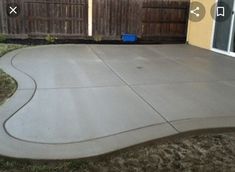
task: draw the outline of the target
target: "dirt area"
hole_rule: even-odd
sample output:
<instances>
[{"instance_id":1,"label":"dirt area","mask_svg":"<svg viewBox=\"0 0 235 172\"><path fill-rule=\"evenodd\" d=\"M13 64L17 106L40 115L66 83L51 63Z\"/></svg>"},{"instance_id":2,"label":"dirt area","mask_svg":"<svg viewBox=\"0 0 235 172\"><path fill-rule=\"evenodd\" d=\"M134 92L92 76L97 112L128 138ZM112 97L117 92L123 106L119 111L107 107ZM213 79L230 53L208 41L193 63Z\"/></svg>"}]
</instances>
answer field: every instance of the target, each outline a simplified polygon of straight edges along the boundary
<instances>
[{"instance_id":1,"label":"dirt area","mask_svg":"<svg viewBox=\"0 0 235 172\"><path fill-rule=\"evenodd\" d=\"M228 133L226 134L208 134L178 139L161 144L157 142L148 145L135 148L113 155L103 159L87 163L87 167L88 171L116 171L114 172L123 171L147 171L151 172L154 171L221 171L235 171L235 133Z\"/></svg>"},{"instance_id":2,"label":"dirt area","mask_svg":"<svg viewBox=\"0 0 235 172\"><path fill-rule=\"evenodd\" d=\"M12 77L7 74L2 70L0 68L0 105L4 103L5 101L6 100L13 95L17 88L17 83Z\"/></svg>"},{"instance_id":3,"label":"dirt area","mask_svg":"<svg viewBox=\"0 0 235 172\"><path fill-rule=\"evenodd\" d=\"M60 171L69 172L73 171L80 172L135 172L172 171L192 171L199 172L197 171L210 172L229 172L235 171L235 131L218 134L203 134L170 139L165 139L165 141L154 141L150 143L141 145L98 157L82 160L60 161L41 161L21 160L17 160L5 158L0 158L0 171L8 172L12 171L17 172L21 171L24 172L31 171L39 172Z\"/></svg>"}]
</instances>

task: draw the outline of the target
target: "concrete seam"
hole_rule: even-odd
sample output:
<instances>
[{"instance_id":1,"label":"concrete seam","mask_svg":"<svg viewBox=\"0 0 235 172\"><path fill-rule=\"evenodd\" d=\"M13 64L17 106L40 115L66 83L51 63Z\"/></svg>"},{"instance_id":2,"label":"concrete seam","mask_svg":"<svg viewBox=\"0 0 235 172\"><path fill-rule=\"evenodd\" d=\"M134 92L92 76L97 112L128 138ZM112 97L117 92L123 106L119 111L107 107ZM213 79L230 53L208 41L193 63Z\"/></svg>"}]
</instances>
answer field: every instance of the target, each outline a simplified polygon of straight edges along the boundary
<instances>
[{"instance_id":1,"label":"concrete seam","mask_svg":"<svg viewBox=\"0 0 235 172\"><path fill-rule=\"evenodd\" d=\"M138 97L153 109L157 114L161 116L164 121L165 119L166 124L167 123L179 133L180 131L173 125L155 108L139 94L136 90L123 79L118 73L113 70L111 66L104 61L99 55L92 47L88 46L92 51L105 65L107 67L114 73L117 77L131 89Z\"/></svg>"}]
</instances>

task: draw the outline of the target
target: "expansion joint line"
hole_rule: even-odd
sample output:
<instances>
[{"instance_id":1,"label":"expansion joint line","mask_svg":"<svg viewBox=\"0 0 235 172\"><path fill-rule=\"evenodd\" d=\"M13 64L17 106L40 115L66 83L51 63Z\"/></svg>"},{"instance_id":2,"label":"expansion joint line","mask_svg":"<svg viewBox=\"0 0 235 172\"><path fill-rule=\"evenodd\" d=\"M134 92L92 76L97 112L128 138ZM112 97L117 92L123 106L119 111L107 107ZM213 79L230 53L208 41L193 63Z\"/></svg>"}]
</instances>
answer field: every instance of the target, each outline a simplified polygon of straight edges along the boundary
<instances>
[{"instance_id":1,"label":"expansion joint line","mask_svg":"<svg viewBox=\"0 0 235 172\"><path fill-rule=\"evenodd\" d=\"M88 44L89 49L103 62L106 67L110 70L125 84L126 84L126 86L130 89L143 101L147 104L159 115L164 119L166 123L167 123L179 133L181 132L169 121L154 107L139 94L136 90L121 77L118 73L114 71L110 65L105 62L105 60L103 60L101 56L90 46Z\"/></svg>"}]
</instances>

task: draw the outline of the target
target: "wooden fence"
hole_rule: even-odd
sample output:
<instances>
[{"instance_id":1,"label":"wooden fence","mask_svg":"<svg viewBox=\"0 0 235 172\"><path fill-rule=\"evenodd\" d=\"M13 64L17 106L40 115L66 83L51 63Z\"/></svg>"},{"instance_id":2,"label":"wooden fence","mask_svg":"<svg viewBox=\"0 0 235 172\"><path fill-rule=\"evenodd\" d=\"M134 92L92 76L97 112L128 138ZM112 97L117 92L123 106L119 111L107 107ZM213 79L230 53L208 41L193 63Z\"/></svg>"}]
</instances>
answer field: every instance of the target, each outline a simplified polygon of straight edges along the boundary
<instances>
[{"instance_id":1,"label":"wooden fence","mask_svg":"<svg viewBox=\"0 0 235 172\"><path fill-rule=\"evenodd\" d=\"M171 39L178 40L185 40L187 32L187 28L189 5L189 0L93 0L93 35L100 35L106 38L114 39L120 37L121 34L126 33L134 33L143 39L152 39L167 40Z\"/></svg>"},{"instance_id":2,"label":"wooden fence","mask_svg":"<svg viewBox=\"0 0 235 172\"><path fill-rule=\"evenodd\" d=\"M2 32L12 37L23 38L31 37L36 38L44 37L45 35L50 34L60 37L69 38L78 38L87 36L88 14L88 7L87 0L32 0L1 0L2 4L0 4L3 9L2 16ZM20 6L21 11L19 17L8 17L6 13L7 5L9 3L15 3L17 2Z\"/></svg>"},{"instance_id":3,"label":"wooden fence","mask_svg":"<svg viewBox=\"0 0 235 172\"><path fill-rule=\"evenodd\" d=\"M142 8L143 12L142 23L142 36L151 39L159 38L162 39L170 38L177 39L185 39L187 34L187 29L189 6L189 1L181 0L182 1L168 0L158 1L148 0L144 0L144 2Z\"/></svg>"},{"instance_id":4,"label":"wooden fence","mask_svg":"<svg viewBox=\"0 0 235 172\"><path fill-rule=\"evenodd\" d=\"M104 39L120 39L120 35L124 33L135 33L142 39L165 40L171 39L176 40L184 40L186 39L189 4L189 0L93 0L92 25L92 35L101 37ZM5 34L12 38L41 38L48 34L68 39L77 38L88 38L88 0L0 0L0 32ZM6 16L6 4L16 2L21 6L21 13L19 17L14 18Z\"/></svg>"},{"instance_id":5,"label":"wooden fence","mask_svg":"<svg viewBox=\"0 0 235 172\"><path fill-rule=\"evenodd\" d=\"M100 35L106 38L112 39L116 39L118 36L119 38L122 33L134 33L139 35L137 36L141 36L142 32L141 25L142 11L142 7L143 1L141 0L94 0L93 3L93 35Z\"/></svg>"}]
</instances>

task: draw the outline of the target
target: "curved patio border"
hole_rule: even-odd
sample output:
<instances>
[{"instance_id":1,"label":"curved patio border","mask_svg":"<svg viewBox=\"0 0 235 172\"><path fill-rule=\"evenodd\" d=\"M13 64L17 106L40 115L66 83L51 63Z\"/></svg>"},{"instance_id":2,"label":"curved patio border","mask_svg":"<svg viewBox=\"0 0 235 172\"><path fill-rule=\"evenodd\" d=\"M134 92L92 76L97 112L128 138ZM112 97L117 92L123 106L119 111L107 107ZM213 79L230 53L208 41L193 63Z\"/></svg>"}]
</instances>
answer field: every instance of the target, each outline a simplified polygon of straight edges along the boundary
<instances>
[{"instance_id":1,"label":"curved patio border","mask_svg":"<svg viewBox=\"0 0 235 172\"><path fill-rule=\"evenodd\" d=\"M4 105L0 107L0 121L1 125L0 130L0 138L1 142L0 147L0 154L6 156L18 158L41 159L66 159L81 158L99 155L138 144L148 141L168 136L179 134L175 129L169 128L167 123L158 124L145 127L104 137L81 142L61 144L52 144L29 142L17 139L8 134L4 126L5 122L26 105L33 97L37 88L36 81L29 75L20 69L19 69L12 63L13 59L23 50L21 49L7 54L0 59L1 68L17 80L19 86L16 92ZM175 121L171 121L169 122L181 132L179 133L194 130L212 128L218 128L235 127L235 116L229 116L227 117L200 118L182 119Z\"/></svg>"}]
</instances>

